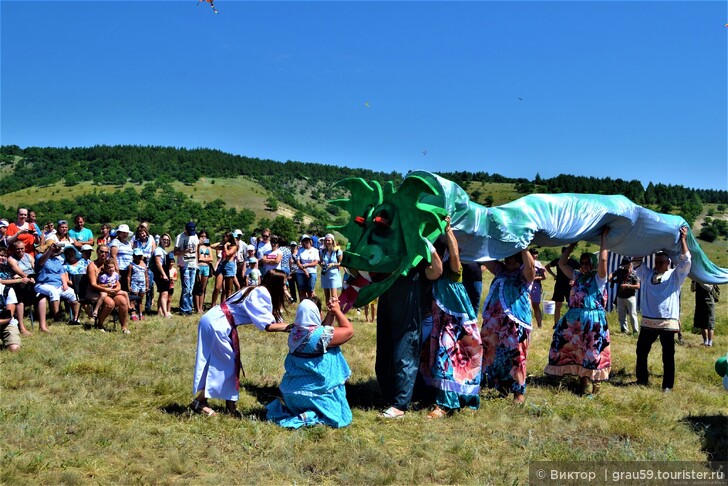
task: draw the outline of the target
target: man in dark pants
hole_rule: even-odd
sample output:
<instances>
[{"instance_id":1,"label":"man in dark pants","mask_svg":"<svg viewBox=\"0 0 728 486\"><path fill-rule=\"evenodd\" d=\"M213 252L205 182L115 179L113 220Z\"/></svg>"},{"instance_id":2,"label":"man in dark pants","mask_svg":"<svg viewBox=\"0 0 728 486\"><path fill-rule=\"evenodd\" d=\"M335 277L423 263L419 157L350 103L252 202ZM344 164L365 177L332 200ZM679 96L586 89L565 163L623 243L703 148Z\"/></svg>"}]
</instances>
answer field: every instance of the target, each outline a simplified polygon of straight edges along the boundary
<instances>
[{"instance_id":1,"label":"man in dark pants","mask_svg":"<svg viewBox=\"0 0 728 486\"><path fill-rule=\"evenodd\" d=\"M681 256L674 269L670 269L670 260L666 252L657 252L653 269L640 265L636 272L641 281L642 297L641 301L642 317L636 352L637 357L636 374L638 384L647 385L649 377L648 358L652 345L658 337L662 345L663 377L662 388L665 393L671 391L674 385L675 367L674 359L675 335L680 330L680 290L691 269L691 256L686 243L687 227L680 227ZM641 263L642 258L636 260Z\"/></svg>"},{"instance_id":2,"label":"man in dark pants","mask_svg":"<svg viewBox=\"0 0 728 486\"><path fill-rule=\"evenodd\" d=\"M376 376L384 398L390 406L381 416L385 418L401 418L409 408L412 398L419 365L421 334L421 288L426 284L425 279L436 280L442 273L442 263L436 252L432 251L432 260L430 264L423 262L404 276L400 276L379 298L377 314L377 348L375 368Z\"/></svg>"}]
</instances>

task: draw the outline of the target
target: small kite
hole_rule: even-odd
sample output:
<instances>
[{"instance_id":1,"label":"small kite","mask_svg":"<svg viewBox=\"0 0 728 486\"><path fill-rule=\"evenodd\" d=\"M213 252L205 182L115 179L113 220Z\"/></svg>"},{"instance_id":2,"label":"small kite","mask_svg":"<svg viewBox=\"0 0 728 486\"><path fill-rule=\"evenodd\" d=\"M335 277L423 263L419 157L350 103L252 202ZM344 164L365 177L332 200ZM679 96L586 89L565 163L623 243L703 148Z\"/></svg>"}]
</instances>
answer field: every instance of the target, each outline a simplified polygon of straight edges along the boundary
<instances>
[{"instance_id":1,"label":"small kite","mask_svg":"<svg viewBox=\"0 0 728 486\"><path fill-rule=\"evenodd\" d=\"M217 9L215 8L214 4L214 0L198 0L197 6L198 5L203 2L203 1L209 3L215 14L217 14L219 13Z\"/></svg>"},{"instance_id":2,"label":"small kite","mask_svg":"<svg viewBox=\"0 0 728 486\"><path fill-rule=\"evenodd\" d=\"M370 108L370 102L366 101L368 102L365 102L364 104L366 108Z\"/></svg>"},{"instance_id":3,"label":"small kite","mask_svg":"<svg viewBox=\"0 0 728 486\"><path fill-rule=\"evenodd\" d=\"M423 156L426 156L427 154L427 150L426 149L422 151L424 152L422 152Z\"/></svg>"}]
</instances>

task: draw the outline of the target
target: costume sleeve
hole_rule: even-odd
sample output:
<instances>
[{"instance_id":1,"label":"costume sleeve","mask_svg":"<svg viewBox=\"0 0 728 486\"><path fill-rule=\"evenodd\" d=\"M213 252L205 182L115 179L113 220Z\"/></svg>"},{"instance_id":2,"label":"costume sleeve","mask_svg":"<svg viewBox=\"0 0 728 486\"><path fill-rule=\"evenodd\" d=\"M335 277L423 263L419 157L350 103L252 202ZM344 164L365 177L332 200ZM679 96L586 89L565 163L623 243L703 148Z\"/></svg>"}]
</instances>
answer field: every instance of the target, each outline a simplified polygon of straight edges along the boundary
<instances>
[{"instance_id":1,"label":"costume sleeve","mask_svg":"<svg viewBox=\"0 0 728 486\"><path fill-rule=\"evenodd\" d=\"M251 291L249 295L241 302L237 305L244 309L251 323L261 330L265 330L265 328L276 321L272 313L272 304L271 297L268 291L265 287L257 287ZM249 324L247 322L240 324Z\"/></svg>"},{"instance_id":2,"label":"costume sleeve","mask_svg":"<svg viewBox=\"0 0 728 486\"><path fill-rule=\"evenodd\" d=\"M334 328L331 326L323 326L323 332L321 336L321 344L324 351L329 347L329 344L333 338L334 334Z\"/></svg>"}]
</instances>

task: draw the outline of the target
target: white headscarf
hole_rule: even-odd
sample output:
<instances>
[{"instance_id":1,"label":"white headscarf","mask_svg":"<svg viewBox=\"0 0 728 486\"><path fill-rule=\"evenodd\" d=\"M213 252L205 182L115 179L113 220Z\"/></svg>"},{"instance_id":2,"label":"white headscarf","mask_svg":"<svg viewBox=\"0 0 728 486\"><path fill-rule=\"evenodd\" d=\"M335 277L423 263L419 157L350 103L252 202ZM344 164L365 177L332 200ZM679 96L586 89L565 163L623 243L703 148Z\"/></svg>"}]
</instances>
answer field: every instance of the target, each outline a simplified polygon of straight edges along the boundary
<instances>
[{"instance_id":1,"label":"white headscarf","mask_svg":"<svg viewBox=\"0 0 728 486\"><path fill-rule=\"evenodd\" d=\"M295 319L289 336L288 343L290 352L304 352L308 345L312 335L321 325L321 317L317 305L309 299L305 299L299 304ZM328 344L333 336L333 329L327 327L324 332L319 342L316 346L316 352L320 353L324 353ZM310 349L307 354L312 354Z\"/></svg>"}]
</instances>

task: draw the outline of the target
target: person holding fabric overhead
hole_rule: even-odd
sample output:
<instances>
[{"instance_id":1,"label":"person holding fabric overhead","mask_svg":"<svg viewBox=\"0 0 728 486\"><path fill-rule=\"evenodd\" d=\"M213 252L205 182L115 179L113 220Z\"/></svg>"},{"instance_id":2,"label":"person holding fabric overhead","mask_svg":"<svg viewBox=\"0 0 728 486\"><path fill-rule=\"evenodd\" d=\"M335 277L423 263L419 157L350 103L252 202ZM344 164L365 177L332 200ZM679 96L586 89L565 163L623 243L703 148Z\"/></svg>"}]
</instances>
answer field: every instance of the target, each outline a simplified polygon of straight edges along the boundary
<instances>
[{"instance_id":1,"label":"person holding fabric overhead","mask_svg":"<svg viewBox=\"0 0 728 486\"><path fill-rule=\"evenodd\" d=\"M532 328L532 315L530 293L535 276L535 263L532 255L526 248L517 253L506 258L503 262L495 261L485 262L485 267L495 275L484 305L481 335L483 346L483 379L489 387L497 389L504 397L512 392L517 403L525 402L527 356Z\"/></svg>"},{"instance_id":2,"label":"person holding fabric overhead","mask_svg":"<svg viewBox=\"0 0 728 486\"><path fill-rule=\"evenodd\" d=\"M561 319L555 329L549 354L549 360L544 372L553 376L575 375L579 376L583 394L589 393L589 384L593 383L592 394L598 393L601 381L608 380L611 367L611 358L610 335L605 310L607 273L607 252L605 240L610 228L605 227L601 234L601 241L597 269L594 269L594 256L591 252L582 254L579 260L580 270L573 270L568 264L568 258L577 243L570 244L560 258L559 267L574 282L569 299L570 309Z\"/></svg>"},{"instance_id":3,"label":"person holding fabric overhead","mask_svg":"<svg viewBox=\"0 0 728 486\"><path fill-rule=\"evenodd\" d=\"M340 309L338 301L334 299L329 300L327 307L338 323L337 327L322 325L321 312L321 303L317 296L300 302L288 342L289 352L284 362L285 372L279 388L284 398L275 400L267 405L267 416L268 420L284 427L291 428L323 424L336 428L345 427L352 422L352 414L346 398L345 383L351 375L351 371L339 347L350 340L354 334L353 326Z\"/></svg>"},{"instance_id":4,"label":"person holding fabric overhead","mask_svg":"<svg viewBox=\"0 0 728 486\"><path fill-rule=\"evenodd\" d=\"M198 394L189 407L195 412L211 416L218 415L208 404L208 398L225 399L227 413L237 415L236 404L239 397L239 376L242 369L238 337L237 326L245 324L254 324L258 329L270 332L286 332L289 326L282 322L282 311L284 307L284 295L285 273L273 269L263 278L262 285L242 289L204 314L199 322L197 348L193 385L193 394Z\"/></svg>"},{"instance_id":5,"label":"person holding fabric overhead","mask_svg":"<svg viewBox=\"0 0 728 486\"><path fill-rule=\"evenodd\" d=\"M459 256L458 244L450 225L450 217L447 216L444 234L435 244L438 254L443 261L443 273L433 284L432 318L433 322L432 330L421 354L420 370L426 384L435 389L435 408L426 416L431 419L443 418L447 414L462 407L478 408L480 403L479 395L481 379L481 369L483 352L480 334L477 324L477 316L467 291L462 281L463 271ZM445 249L450 256L445 257Z\"/></svg>"}]
</instances>

